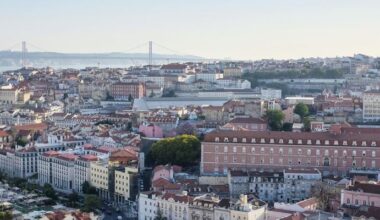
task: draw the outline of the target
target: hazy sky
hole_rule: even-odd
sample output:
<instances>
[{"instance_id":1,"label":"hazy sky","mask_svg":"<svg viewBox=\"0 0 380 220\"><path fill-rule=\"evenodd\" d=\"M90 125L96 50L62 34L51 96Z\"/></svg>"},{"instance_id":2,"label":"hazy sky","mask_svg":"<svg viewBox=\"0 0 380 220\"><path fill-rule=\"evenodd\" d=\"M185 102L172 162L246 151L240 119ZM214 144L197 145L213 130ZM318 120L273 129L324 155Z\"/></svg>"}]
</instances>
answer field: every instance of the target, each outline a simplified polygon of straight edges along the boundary
<instances>
[{"instance_id":1,"label":"hazy sky","mask_svg":"<svg viewBox=\"0 0 380 220\"><path fill-rule=\"evenodd\" d=\"M18 42L24 40L48 51L67 52L100 52L123 51L150 40L185 54L192 54L212 58L255 59L266 58L290 58L352 55L357 52L380 57L380 0L186 0L30 0L0 0L0 50L8 49ZM155 52L171 53L167 51L154 47ZM147 50L147 46L136 51Z\"/></svg>"}]
</instances>

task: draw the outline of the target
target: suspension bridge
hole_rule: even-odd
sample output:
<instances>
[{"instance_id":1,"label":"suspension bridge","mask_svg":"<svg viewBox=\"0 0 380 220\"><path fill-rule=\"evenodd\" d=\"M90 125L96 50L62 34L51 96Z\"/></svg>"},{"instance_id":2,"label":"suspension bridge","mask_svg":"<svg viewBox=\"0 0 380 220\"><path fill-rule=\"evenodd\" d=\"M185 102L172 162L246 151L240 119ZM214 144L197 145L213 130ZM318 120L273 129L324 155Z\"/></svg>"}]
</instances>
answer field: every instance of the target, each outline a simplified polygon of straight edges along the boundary
<instances>
[{"instance_id":1,"label":"suspension bridge","mask_svg":"<svg viewBox=\"0 0 380 220\"><path fill-rule=\"evenodd\" d=\"M161 65L164 61L166 63L182 61L201 61L205 59L197 57L168 47L159 43L151 41L141 43L121 51L118 51L106 53L61 53L48 50L29 42L23 41L20 43L16 43L0 52L8 52L9 58L17 59L19 60L18 65L21 67L27 67L31 64L30 60L38 58L39 59L57 59L61 58L82 59L88 59L97 60L98 65L102 60L111 59L129 60L130 63L136 66L141 65L147 65L150 67L158 63L154 61L158 61ZM3 54L0 58L7 58L7 56Z\"/></svg>"}]
</instances>

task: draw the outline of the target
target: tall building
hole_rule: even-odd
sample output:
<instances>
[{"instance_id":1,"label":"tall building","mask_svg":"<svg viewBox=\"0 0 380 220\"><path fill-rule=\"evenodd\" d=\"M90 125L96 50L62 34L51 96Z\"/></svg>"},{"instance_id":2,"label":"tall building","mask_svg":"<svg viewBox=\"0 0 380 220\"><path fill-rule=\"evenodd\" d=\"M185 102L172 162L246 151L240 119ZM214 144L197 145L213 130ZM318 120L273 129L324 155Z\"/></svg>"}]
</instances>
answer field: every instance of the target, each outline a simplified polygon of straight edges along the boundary
<instances>
[{"instance_id":1,"label":"tall building","mask_svg":"<svg viewBox=\"0 0 380 220\"><path fill-rule=\"evenodd\" d=\"M363 121L367 122L380 121L380 91L368 91L364 93L363 94Z\"/></svg>"}]
</instances>

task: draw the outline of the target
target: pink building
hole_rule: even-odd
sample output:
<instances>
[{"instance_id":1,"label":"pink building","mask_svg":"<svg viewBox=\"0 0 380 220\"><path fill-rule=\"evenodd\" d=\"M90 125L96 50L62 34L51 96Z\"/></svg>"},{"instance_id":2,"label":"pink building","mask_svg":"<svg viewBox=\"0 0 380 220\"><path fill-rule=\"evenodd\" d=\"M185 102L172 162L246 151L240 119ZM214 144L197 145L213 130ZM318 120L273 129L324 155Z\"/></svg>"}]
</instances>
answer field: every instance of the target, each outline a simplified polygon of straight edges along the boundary
<instances>
[{"instance_id":1,"label":"pink building","mask_svg":"<svg viewBox=\"0 0 380 220\"><path fill-rule=\"evenodd\" d=\"M153 138L163 138L163 133L162 129L158 126L152 124L146 125L141 124L139 127L139 132L143 133L146 137Z\"/></svg>"},{"instance_id":2,"label":"pink building","mask_svg":"<svg viewBox=\"0 0 380 220\"><path fill-rule=\"evenodd\" d=\"M341 191L341 205L344 206L371 206L380 207L380 183L371 183L355 182L354 185L348 187L348 188Z\"/></svg>"},{"instance_id":3,"label":"pink building","mask_svg":"<svg viewBox=\"0 0 380 220\"><path fill-rule=\"evenodd\" d=\"M321 171L324 175L333 174L344 174L350 169L355 168L380 169L380 134L380 129L370 129L372 130L350 127L332 126L329 132L287 132L265 131L254 132L250 131L215 131L206 135L202 143L201 152L201 173L206 174L227 174L228 169L243 170L271 169L276 170L292 167L297 168L316 168Z\"/></svg>"},{"instance_id":4,"label":"pink building","mask_svg":"<svg viewBox=\"0 0 380 220\"><path fill-rule=\"evenodd\" d=\"M153 171L153 175L152 182L161 178L172 181L174 180L174 174L182 171L182 167L175 165L158 165L160 166L156 166Z\"/></svg>"}]
</instances>

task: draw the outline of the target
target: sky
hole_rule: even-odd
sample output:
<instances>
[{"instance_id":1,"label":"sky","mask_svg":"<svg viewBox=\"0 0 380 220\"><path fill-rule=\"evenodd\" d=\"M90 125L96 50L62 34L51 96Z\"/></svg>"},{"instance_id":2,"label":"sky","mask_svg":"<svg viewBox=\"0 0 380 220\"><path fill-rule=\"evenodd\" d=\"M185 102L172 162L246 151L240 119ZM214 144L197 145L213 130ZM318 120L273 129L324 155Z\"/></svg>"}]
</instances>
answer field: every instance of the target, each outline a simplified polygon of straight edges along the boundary
<instances>
[{"instance_id":1,"label":"sky","mask_svg":"<svg viewBox=\"0 0 380 220\"><path fill-rule=\"evenodd\" d=\"M0 50L18 49L21 41L27 41L29 50L64 52L144 52L148 50L147 41L153 41L153 51L157 53L170 53L198 55L207 58L223 58L247 60L270 58L279 59L310 57L321 57L350 56L356 53L362 53L374 56L380 56L380 0L374 0L179 0L0 0ZM137 45L145 45L133 50Z\"/></svg>"}]
</instances>

